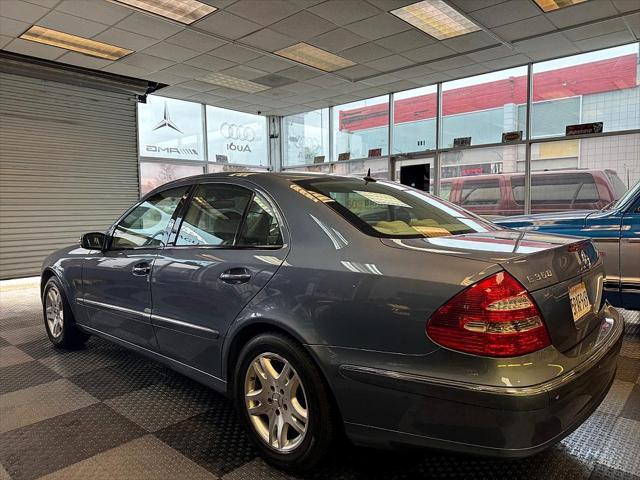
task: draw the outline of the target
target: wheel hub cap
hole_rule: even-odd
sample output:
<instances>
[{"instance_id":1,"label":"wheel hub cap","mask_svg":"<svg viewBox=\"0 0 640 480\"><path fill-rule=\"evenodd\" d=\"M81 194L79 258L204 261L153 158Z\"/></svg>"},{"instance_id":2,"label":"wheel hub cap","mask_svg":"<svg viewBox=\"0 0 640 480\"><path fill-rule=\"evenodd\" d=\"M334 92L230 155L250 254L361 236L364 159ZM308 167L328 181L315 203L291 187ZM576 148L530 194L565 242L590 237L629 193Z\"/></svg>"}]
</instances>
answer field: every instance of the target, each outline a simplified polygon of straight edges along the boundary
<instances>
[{"instance_id":1,"label":"wheel hub cap","mask_svg":"<svg viewBox=\"0 0 640 480\"><path fill-rule=\"evenodd\" d=\"M307 431L308 419L307 398L300 378L288 361L278 354L266 352L259 355L253 359L246 374L245 383L245 406L252 424L261 439L271 448L282 453L291 451L298 447L304 439Z\"/></svg>"},{"instance_id":2,"label":"wheel hub cap","mask_svg":"<svg viewBox=\"0 0 640 480\"><path fill-rule=\"evenodd\" d=\"M49 331L54 338L58 338L62 333L64 321L64 311L61 294L56 286L52 286L47 292L45 299L45 305L46 319Z\"/></svg>"}]
</instances>

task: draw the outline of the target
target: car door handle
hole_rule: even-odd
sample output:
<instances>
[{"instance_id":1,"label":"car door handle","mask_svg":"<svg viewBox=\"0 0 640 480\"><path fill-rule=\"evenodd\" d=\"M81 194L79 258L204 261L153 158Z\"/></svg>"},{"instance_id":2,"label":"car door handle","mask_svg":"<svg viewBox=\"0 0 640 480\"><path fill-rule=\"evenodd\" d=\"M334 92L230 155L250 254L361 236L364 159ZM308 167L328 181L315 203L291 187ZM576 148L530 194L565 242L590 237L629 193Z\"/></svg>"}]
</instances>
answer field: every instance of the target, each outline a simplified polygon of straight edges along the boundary
<instances>
[{"instance_id":1,"label":"car door handle","mask_svg":"<svg viewBox=\"0 0 640 480\"><path fill-rule=\"evenodd\" d=\"M143 276L148 275L151 271L151 266L149 263L145 262L141 262L133 266L132 271L133 275L139 276Z\"/></svg>"},{"instance_id":2,"label":"car door handle","mask_svg":"<svg viewBox=\"0 0 640 480\"><path fill-rule=\"evenodd\" d=\"M251 278L251 274L245 269L231 269L222 273L219 278L223 281L227 283L234 284L239 284L248 282Z\"/></svg>"}]
</instances>

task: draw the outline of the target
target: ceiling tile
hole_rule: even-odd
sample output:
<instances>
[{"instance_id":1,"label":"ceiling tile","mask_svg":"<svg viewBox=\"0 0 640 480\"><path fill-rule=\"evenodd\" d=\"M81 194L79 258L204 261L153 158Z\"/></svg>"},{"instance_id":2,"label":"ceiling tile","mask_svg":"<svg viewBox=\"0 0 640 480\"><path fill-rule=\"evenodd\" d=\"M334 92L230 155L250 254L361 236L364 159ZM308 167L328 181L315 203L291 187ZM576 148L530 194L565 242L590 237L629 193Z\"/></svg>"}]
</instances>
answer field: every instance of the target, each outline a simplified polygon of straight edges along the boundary
<instances>
[{"instance_id":1,"label":"ceiling tile","mask_svg":"<svg viewBox=\"0 0 640 480\"><path fill-rule=\"evenodd\" d=\"M510 42L516 40L556 30L556 27L543 15L540 15L498 27L493 28L492 31L505 40Z\"/></svg>"},{"instance_id":2,"label":"ceiling tile","mask_svg":"<svg viewBox=\"0 0 640 480\"><path fill-rule=\"evenodd\" d=\"M134 66L146 71L151 72L161 70L174 64L173 61L142 53L134 53L118 60L118 63L124 63L128 65Z\"/></svg>"},{"instance_id":3,"label":"ceiling tile","mask_svg":"<svg viewBox=\"0 0 640 480\"><path fill-rule=\"evenodd\" d=\"M102 33L93 37L95 40L111 44L130 49L135 51L142 50L158 42L158 40L115 28L110 28Z\"/></svg>"},{"instance_id":4,"label":"ceiling tile","mask_svg":"<svg viewBox=\"0 0 640 480\"><path fill-rule=\"evenodd\" d=\"M283 19L299 11L302 8L284 0L271 0L267 1L261 0L241 0L234 3L225 10L244 18L264 26L269 25Z\"/></svg>"},{"instance_id":5,"label":"ceiling tile","mask_svg":"<svg viewBox=\"0 0 640 480\"><path fill-rule=\"evenodd\" d=\"M242 38L241 42L267 51L275 51L297 43L297 40L270 29L266 28Z\"/></svg>"},{"instance_id":6,"label":"ceiling tile","mask_svg":"<svg viewBox=\"0 0 640 480\"><path fill-rule=\"evenodd\" d=\"M168 84L177 84L185 81L185 78L177 75L161 71L157 72L151 73L148 76L149 79L158 82ZM114 65L118 64L116 62Z\"/></svg>"},{"instance_id":7,"label":"ceiling tile","mask_svg":"<svg viewBox=\"0 0 640 480\"><path fill-rule=\"evenodd\" d=\"M99 69L105 67L114 61L93 57L92 57L75 52L67 52L55 61L86 68L95 69Z\"/></svg>"},{"instance_id":8,"label":"ceiling tile","mask_svg":"<svg viewBox=\"0 0 640 480\"><path fill-rule=\"evenodd\" d=\"M59 48L47 45L25 40L17 38L3 48L6 50L17 53L41 58L50 60L54 60L66 52L66 50Z\"/></svg>"},{"instance_id":9,"label":"ceiling tile","mask_svg":"<svg viewBox=\"0 0 640 480\"><path fill-rule=\"evenodd\" d=\"M308 43L328 51L336 53L341 51L367 42L368 40L344 28L338 28L310 39Z\"/></svg>"},{"instance_id":10,"label":"ceiling tile","mask_svg":"<svg viewBox=\"0 0 640 480\"><path fill-rule=\"evenodd\" d=\"M177 33L184 28L170 22L154 16L147 15L140 13L134 13L115 25L118 28L142 35L161 40Z\"/></svg>"},{"instance_id":11,"label":"ceiling tile","mask_svg":"<svg viewBox=\"0 0 640 480\"><path fill-rule=\"evenodd\" d=\"M120 75L149 80L152 74L150 74L144 69L140 68L136 66L125 64L120 61L116 61L105 67L100 70L115 74Z\"/></svg>"},{"instance_id":12,"label":"ceiling tile","mask_svg":"<svg viewBox=\"0 0 640 480\"><path fill-rule=\"evenodd\" d=\"M31 25L30 23L23 22L4 17L0 17L0 32L4 35L14 37L18 36L25 32Z\"/></svg>"},{"instance_id":13,"label":"ceiling tile","mask_svg":"<svg viewBox=\"0 0 640 480\"><path fill-rule=\"evenodd\" d=\"M55 7L60 1L61 0L26 0L30 3L39 5L44 7L51 8Z\"/></svg>"},{"instance_id":14,"label":"ceiling tile","mask_svg":"<svg viewBox=\"0 0 640 480\"><path fill-rule=\"evenodd\" d=\"M399 53L435 43L436 40L422 32L415 30L409 30L400 33L376 40L375 43L394 52Z\"/></svg>"},{"instance_id":15,"label":"ceiling tile","mask_svg":"<svg viewBox=\"0 0 640 480\"><path fill-rule=\"evenodd\" d=\"M353 80L357 80L361 78L366 77L380 73L379 71L363 65L357 65L355 66L340 70L338 73L341 76Z\"/></svg>"},{"instance_id":16,"label":"ceiling tile","mask_svg":"<svg viewBox=\"0 0 640 480\"><path fill-rule=\"evenodd\" d=\"M482 48L498 44L498 40L482 30L475 32L448 39L441 42L442 44L459 52L465 52Z\"/></svg>"},{"instance_id":17,"label":"ceiling tile","mask_svg":"<svg viewBox=\"0 0 640 480\"><path fill-rule=\"evenodd\" d=\"M361 83L373 86L381 86L399 81L404 77L403 71L391 74L382 74L378 76L373 77L363 81L359 83Z\"/></svg>"},{"instance_id":18,"label":"ceiling tile","mask_svg":"<svg viewBox=\"0 0 640 480\"><path fill-rule=\"evenodd\" d=\"M198 93L188 98L191 100L211 105L217 105L217 102L225 101L225 98L211 93ZM209 85L210 87L213 85Z\"/></svg>"},{"instance_id":19,"label":"ceiling tile","mask_svg":"<svg viewBox=\"0 0 640 480\"><path fill-rule=\"evenodd\" d=\"M374 40L389 36L400 32L412 29L411 25L387 13L385 13L347 25L345 28L363 37Z\"/></svg>"},{"instance_id":20,"label":"ceiling tile","mask_svg":"<svg viewBox=\"0 0 640 480\"><path fill-rule=\"evenodd\" d=\"M627 28L622 18L617 18L602 22L594 23L584 26L564 31L563 33L565 37L574 42L612 33L628 29Z\"/></svg>"},{"instance_id":21,"label":"ceiling tile","mask_svg":"<svg viewBox=\"0 0 640 480\"><path fill-rule=\"evenodd\" d=\"M212 90L216 87L210 83L197 80L188 80L188 81L180 83L176 86L183 88L187 88L199 92L207 92Z\"/></svg>"},{"instance_id":22,"label":"ceiling tile","mask_svg":"<svg viewBox=\"0 0 640 480\"><path fill-rule=\"evenodd\" d=\"M251 49L232 44L227 44L208 53L219 58L239 63L243 63L259 57L262 54Z\"/></svg>"},{"instance_id":23,"label":"ceiling tile","mask_svg":"<svg viewBox=\"0 0 640 480\"><path fill-rule=\"evenodd\" d=\"M204 54L184 61L185 64L194 66L208 70L214 72L220 71L231 67L237 64L231 61L226 60L206 54Z\"/></svg>"},{"instance_id":24,"label":"ceiling tile","mask_svg":"<svg viewBox=\"0 0 640 480\"><path fill-rule=\"evenodd\" d=\"M260 24L252 22L232 14L225 11L217 11L194 23L193 26L229 39L238 39L262 28Z\"/></svg>"},{"instance_id":25,"label":"ceiling tile","mask_svg":"<svg viewBox=\"0 0 640 480\"><path fill-rule=\"evenodd\" d=\"M302 11L291 16L272 25L271 28L279 32L292 37L298 40L306 40L314 37L336 28L334 24L307 11Z\"/></svg>"},{"instance_id":26,"label":"ceiling tile","mask_svg":"<svg viewBox=\"0 0 640 480\"><path fill-rule=\"evenodd\" d=\"M471 65L474 63L472 59L467 56L463 55L458 55L453 57L442 60L431 62L427 65L433 70L436 71L444 71Z\"/></svg>"},{"instance_id":27,"label":"ceiling tile","mask_svg":"<svg viewBox=\"0 0 640 480\"><path fill-rule=\"evenodd\" d=\"M380 86L384 93L399 92L415 88L416 86L415 82L411 82L406 80L402 80L383 85Z\"/></svg>"},{"instance_id":28,"label":"ceiling tile","mask_svg":"<svg viewBox=\"0 0 640 480\"><path fill-rule=\"evenodd\" d=\"M164 42L160 42L144 50L145 53L162 58L179 62L181 62L194 57L198 55L198 52L176 45Z\"/></svg>"},{"instance_id":29,"label":"ceiling tile","mask_svg":"<svg viewBox=\"0 0 640 480\"><path fill-rule=\"evenodd\" d=\"M367 1L380 9L384 11L388 11L403 7L409 4L416 3L416 0L367 0Z\"/></svg>"},{"instance_id":30,"label":"ceiling tile","mask_svg":"<svg viewBox=\"0 0 640 480\"><path fill-rule=\"evenodd\" d=\"M530 60L529 56L522 54L516 54L514 55L484 62L482 64L491 70L497 70L510 68L527 64ZM547 53L548 57L552 54Z\"/></svg>"},{"instance_id":31,"label":"ceiling tile","mask_svg":"<svg viewBox=\"0 0 640 480\"><path fill-rule=\"evenodd\" d=\"M546 58L557 57L566 53L570 54L578 52L575 46L565 37L560 33L555 33L514 43L516 51L527 55L534 54L536 58L540 58L541 55Z\"/></svg>"},{"instance_id":32,"label":"ceiling tile","mask_svg":"<svg viewBox=\"0 0 640 480\"><path fill-rule=\"evenodd\" d=\"M134 12L132 9L113 3L99 0L63 0L60 4L56 6L56 10L71 14L81 18L91 20L108 25L112 25L120 21Z\"/></svg>"},{"instance_id":33,"label":"ceiling tile","mask_svg":"<svg viewBox=\"0 0 640 480\"><path fill-rule=\"evenodd\" d=\"M227 98L235 98L245 94L243 93L245 92L238 91L230 88L224 87L220 87L213 90L212 91L213 94Z\"/></svg>"},{"instance_id":34,"label":"ceiling tile","mask_svg":"<svg viewBox=\"0 0 640 480\"><path fill-rule=\"evenodd\" d=\"M319 76L320 74L319 72L306 68L299 66L295 66L279 72L278 71L278 75L291 79L299 81L303 81Z\"/></svg>"},{"instance_id":35,"label":"ceiling tile","mask_svg":"<svg viewBox=\"0 0 640 480\"><path fill-rule=\"evenodd\" d=\"M193 90L176 86L170 86L161 89L157 91L157 94L161 96L166 97L182 99L188 98L189 96L193 95Z\"/></svg>"},{"instance_id":36,"label":"ceiling tile","mask_svg":"<svg viewBox=\"0 0 640 480\"><path fill-rule=\"evenodd\" d=\"M166 42L177 45L202 53L210 51L227 43L223 41L208 35L185 29L170 37L165 40Z\"/></svg>"},{"instance_id":37,"label":"ceiling tile","mask_svg":"<svg viewBox=\"0 0 640 480\"><path fill-rule=\"evenodd\" d=\"M450 0L450 2L454 8L456 8L463 12L468 13L481 9L489 7L503 2L506 0Z\"/></svg>"},{"instance_id":38,"label":"ceiling tile","mask_svg":"<svg viewBox=\"0 0 640 480\"><path fill-rule=\"evenodd\" d=\"M384 72L394 70L411 65L415 63L410 60L406 58L399 55L392 55L390 56L381 58L370 62L366 62L366 65L379 71Z\"/></svg>"},{"instance_id":39,"label":"ceiling tile","mask_svg":"<svg viewBox=\"0 0 640 480\"><path fill-rule=\"evenodd\" d=\"M575 42L576 46L582 51L588 51L621 45L635 41L634 37L627 29L622 31L616 32L596 37Z\"/></svg>"},{"instance_id":40,"label":"ceiling tile","mask_svg":"<svg viewBox=\"0 0 640 480\"><path fill-rule=\"evenodd\" d=\"M625 12L635 10L639 9L638 8L637 0L612 0L613 5L621 12Z\"/></svg>"},{"instance_id":41,"label":"ceiling tile","mask_svg":"<svg viewBox=\"0 0 640 480\"><path fill-rule=\"evenodd\" d=\"M48 13L49 9L44 7L25 2L21 0L0 0L0 16L7 17L12 19L30 23L34 23L40 19L43 16Z\"/></svg>"},{"instance_id":42,"label":"ceiling tile","mask_svg":"<svg viewBox=\"0 0 640 480\"><path fill-rule=\"evenodd\" d=\"M419 48L405 52L403 52L403 56L415 61L420 62L432 60L443 57L456 54L454 50L445 46L440 43L435 43L435 44Z\"/></svg>"},{"instance_id":43,"label":"ceiling tile","mask_svg":"<svg viewBox=\"0 0 640 480\"><path fill-rule=\"evenodd\" d=\"M379 9L368 3L363 0L329 0L308 9L313 13L337 25L344 25L358 21L381 13Z\"/></svg>"},{"instance_id":44,"label":"ceiling tile","mask_svg":"<svg viewBox=\"0 0 640 480\"><path fill-rule=\"evenodd\" d=\"M192 66L184 64L176 64L158 72L161 73L166 73L190 79L194 79L203 77L210 73L208 70L206 70Z\"/></svg>"},{"instance_id":45,"label":"ceiling tile","mask_svg":"<svg viewBox=\"0 0 640 480\"><path fill-rule=\"evenodd\" d=\"M598 0L596 1L591 1L556 10L547 14L548 19L555 25L560 28L575 25L619 14L610 0Z\"/></svg>"},{"instance_id":46,"label":"ceiling tile","mask_svg":"<svg viewBox=\"0 0 640 480\"><path fill-rule=\"evenodd\" d=\"M536 16L540 14L540 10L532 0L510 0L508 3L500 4L474 11L470 16L484 26L490 28L511 23L528 18Z\"/></svg>"},{"instance_id":47,"label":"ceiling tile","mask_svg":"<svg viewBox=\"0 0 640 480\"><path fill-rule=\"evenodd\" d=\"M4 35L0 35L0 48L3 48L15 38L13 37Z\"/></svg>"},{"instance_id":48,"label":"ceiling tile","mask_svg":"<svg viewBox=\"0 0 640 480\"><path fill-rule=\"evenodd\" d=\"M364 44L340 52L340 56L344 57L357 63L365 63L382 57L389 56L392 52L387 50L372 42Z\"/></svg>"},{"instance_id":49,"label":"ceiling tile","mask_svg":"<svg viewBox=\"0 0 640 480\"><path fill-rule=\"evenodd\" d=\"M308 83L302 82L298 82L287 86L287 89L297 94L304 95L317 90L319 88L315 85L312 85ZM309 80L315 80L314 78Z\"/></svg>"},{"instance_id":50,"label":"ceiling tile","mask_svg":"<svg viewBox=\"0 0 640 480\"><path fill-rule=\"evenodd\" d=\"M416 65L418 66L409 67L404 69L394 74L401 76L402 78L406 78L413 79L417 77L422 77L433 74L435 72L426 65ZM368 80L365 81L368 82Z\"/></svg>"},{"instance_id":51,"label":"ceiling tile","mask_svg":"<svg viewBox=\"0 0 640 480\"><path fill-rule=\"evenodd\" d=\"M107 29L107 25L87 20L83 20L68 14L56 11L51 11L37 22L38 25L71 34L89 38Z\"/></svg>"},{"instance_id":52,"label":"ceiling tile","mask_svg":"<svg viewBox=\"0 0 640 480\"><path fill-rule=\"evenodd\" d=\"M222 71L221 73L232 76L238 78L249 80L253 80L259 77L261 77L267 74L267 72L244 65L238 65Z\"/></svg>"},{"instance_id":53,"label":"ceiling tile","mask_svg":"<svg viewBox=\"0 0 640 480\"><path fill-rule=\"evenodd\" d=\"M454 79L458 79L473 76L478 75L489 72L489 68L484 65L480 64L474 64L472 65L466 66L459 68L448 70L445 72Z\"/></svg>"},{"instance_id":54,"label":"ceiling tile","mask_svg":"<svg viewBox=\"0 0 640 480\"><path fill-rule=\"evenodd\" d=\"M255 68L262 70L266 72L271 73L277 72L291 67L293 65L289 62L275 57L265 55L256 59L246 62L246 65Z\"/></svg>"},{"instance_id":55,"label":"ceiling tile","mask_svg":"<svg viewBox=\"0 0 640 480\"><path fill-rule=\"evenodd\" d=\"M347 80L342 79L336 76L330 75L323 75L307 80L308 84L318 87L327 88L332 88L336 87L340 85L350 84L352 83Z\"/></svg>"},{"instance_id":56,"label":"ceiling tile","mask_svg":"<svg viewBox=\"0 0 640 480\"><path fill-rule=\"evenodd\" d=\"M515 53L515 47L511 48L505 45L500 45L498 46L489 48L475 52L469 53L468 56L476 62L481 62L488 61L493 59L505 57L513 55Z\"/></svg>"}]
</instances>

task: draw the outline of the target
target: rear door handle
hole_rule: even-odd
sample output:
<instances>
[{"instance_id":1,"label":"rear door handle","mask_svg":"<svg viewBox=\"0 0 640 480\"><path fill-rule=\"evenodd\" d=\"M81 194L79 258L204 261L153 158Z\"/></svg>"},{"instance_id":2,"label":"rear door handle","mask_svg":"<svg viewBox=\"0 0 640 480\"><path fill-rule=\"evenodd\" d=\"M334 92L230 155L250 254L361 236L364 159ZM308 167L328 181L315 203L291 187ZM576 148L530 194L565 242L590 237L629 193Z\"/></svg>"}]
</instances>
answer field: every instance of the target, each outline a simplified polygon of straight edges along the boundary
<instances>
[{"instance_id":1,"label":"rear door handle","mask_svg":"<svg viewBox=\"0 0 640 480\"><path fill-rule=\"evenodd\" d=\"M234 284L239 284L248 282L251 278L251 274L247 270L243 268L236 268L227 270L221 274L219 278L223 281L227 283Z\"/></svg>"},{"instance_id":2,"label":"rear door handle","mask_svg":"<svg viewBox=\"0 0 640 480\"><path fill-rule=\"evenodd\" d=\"M132 271L133 275L139 276L143 276L148 275L151 271L151 266L149 263L145 262L141 262L133 266Z\"/></svg>"}]
</instances>

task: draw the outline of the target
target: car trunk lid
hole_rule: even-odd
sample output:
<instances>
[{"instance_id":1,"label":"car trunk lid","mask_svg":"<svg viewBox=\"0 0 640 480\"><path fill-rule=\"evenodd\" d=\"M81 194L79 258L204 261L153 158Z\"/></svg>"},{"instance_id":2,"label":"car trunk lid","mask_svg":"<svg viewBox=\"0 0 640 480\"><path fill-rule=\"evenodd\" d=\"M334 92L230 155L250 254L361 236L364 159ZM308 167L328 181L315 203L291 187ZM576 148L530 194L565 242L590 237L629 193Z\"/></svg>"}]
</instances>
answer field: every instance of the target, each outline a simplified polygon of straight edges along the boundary
<instances>
[{"instance_id":1,"label":"car trunk lid","mask_svg":"<svg viewBox=\"0 0 640 480\"><path fill-rule=\"evenodd\" d=\"M502 230L501 231L429 238L407 239L381 239L388 246L455 256L462 256L498 265L519 281L532 295L542 313L553 344L559 351L566 351L572 348L601 323L598 317L601 302L604 271L596 249L590 241L574 237L550 235L529 232ZM572 301L576 309L575 320L572 308ZM583 303L588 298L589 307Z\"/></svg>"}]
</instances>

